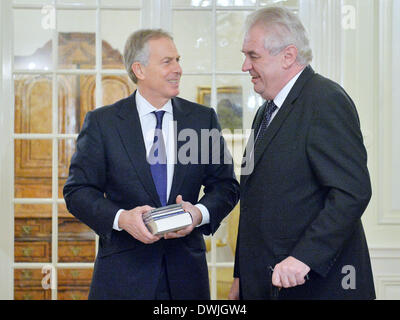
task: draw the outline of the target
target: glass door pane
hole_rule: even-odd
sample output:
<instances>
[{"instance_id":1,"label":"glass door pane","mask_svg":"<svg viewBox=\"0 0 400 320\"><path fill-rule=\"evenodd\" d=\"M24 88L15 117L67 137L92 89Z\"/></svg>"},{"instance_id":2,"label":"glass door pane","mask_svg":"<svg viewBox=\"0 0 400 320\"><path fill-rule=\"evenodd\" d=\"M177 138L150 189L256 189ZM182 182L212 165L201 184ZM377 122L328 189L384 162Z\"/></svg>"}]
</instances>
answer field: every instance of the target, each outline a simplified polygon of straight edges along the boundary
<instances>
[{"instance_id":1,"label":"glass door pane","mask_svg":"<svg viewBox=\"0 0 400 320\"><path fill-rule=\"evenodd\" d=\"M22 9L14 10L14 68L17 70L48 70L52 68L52 41L52 31L50 21L46 19L41 10L39 9ZM48 11L50 20L53 11Z\"/></svg>"},{"instance_id":2,"label":"glass door pane","mask_svg":"<svg viewBox=\"0 0 400 320\"><path fill-rule=\"evenodd\" d=\"M141 22L141 14L140 10L102 10L101 14L102 34L102 61L103 69L125 69L123 58L125 43L129 35L140 28ZM119 30L117 33L115 27L117 25Z\"/></svg>"},{"instance_id":3,"label":"glass door pane","mask_svg":"<svg viewBox=\"0 0 400 320\"><path fill-rule=\"evenodd\" d=\"M135 87L124 73L116 71L114 75L110 69L124 69L122 54L126 39L130 33L141 27L141 0L132 1L62 0L55 3L47 1L19 1L13 1L14 36L14 66L13 73L15 98L14 129L14 258L14 299L87 299L93 270L92 266L96 253L96 235L92 230L69 213L63 201L63 187L68 176L70 161L76 147L76 138L81 129L86 113L98 106L96 100L102 98L104 104L110 104L131 94ZM57 278L57 288L46 288L43 267L49 267ZM101 56L102 63L96 64ZM57 52L57 60L52 56ZM53 68L55 59L58 64Z\"/></svg>"},{"instance_id":4,"label":"glass door pane","mask_svg":"<svg viewBox=\"0 0 400 320\"><path fill-rule=\"evenodd\" d=\"M57 10L58 42L58 69L95 69L96 65L96 11L92 10Z\"/></svg>"}]
</instances>

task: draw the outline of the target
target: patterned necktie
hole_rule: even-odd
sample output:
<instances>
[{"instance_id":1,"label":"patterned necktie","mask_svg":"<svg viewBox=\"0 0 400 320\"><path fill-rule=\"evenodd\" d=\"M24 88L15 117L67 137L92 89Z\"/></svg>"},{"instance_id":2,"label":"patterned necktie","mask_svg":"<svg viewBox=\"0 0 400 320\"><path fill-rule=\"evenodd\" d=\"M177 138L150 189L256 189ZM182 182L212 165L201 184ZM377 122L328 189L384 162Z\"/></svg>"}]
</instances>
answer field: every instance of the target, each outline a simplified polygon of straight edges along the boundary
<instances>
[{"instance_id":1,"label":"patterned necktie","mask_svg":"<svg viewBox=\"0 0 400 320\"><path fill-rule=\"evenodd\" d=\"M273 101L274 100L269 100L266 107L264 114L256 140L256 145L262 142L265 136L265 133L268 127L271 120L272 115L277 108L277 107Z\"/></svg>"},{"instance_id":2,"label":"patterned necktie","mask_svg":"<svg viewBox=\"0 0 400 320\"><path fill-rule=\"evenodd\" d=\"M162 122L165 111L154 111L155 116L157 121L156 125L154 138L153 143L148 158L152 175L160 200L162 206L165 206L167 202L167 164L166 149L164 140L162 132Z\"/></svg>"}]
</instances>

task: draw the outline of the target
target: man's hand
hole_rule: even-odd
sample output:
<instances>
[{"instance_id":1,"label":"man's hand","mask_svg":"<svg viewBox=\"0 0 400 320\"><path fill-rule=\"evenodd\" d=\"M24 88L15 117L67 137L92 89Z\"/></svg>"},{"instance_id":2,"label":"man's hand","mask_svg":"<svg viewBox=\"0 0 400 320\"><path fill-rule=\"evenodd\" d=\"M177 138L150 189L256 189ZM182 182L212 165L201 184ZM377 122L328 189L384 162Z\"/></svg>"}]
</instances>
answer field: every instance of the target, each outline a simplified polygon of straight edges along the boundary
<instances>
[{"instance_id":1,"label":"man's hand","mask_svg":"<svg viewBox=\"0 0 400 320\"><path fill-rule=\"evenodd\" d=\"M272 276L272 284L277 287L281 287L288 288L297 286L305 283L305 277L308 273L310 271L310 267L298 260L291 256L285 259L276 265L275 264L274 270Z\"/></svg>"},{"instance_id":2,"label":"man's hand","mask_svg":"<svg viewBox=\"0 0 400 320\"><path fill-rule=\"evenodd\" d=\"M234 280L231 287L228 297L229 300L239 300L239 278L234 278Z\"/></svg>"},{"instance_id":3,"label":"man's hand","mask_svg":"<svg viewBox=\"0 0 400 320\"><path fill-rule=\"evenodd\" d=\"M202 219L202 215L200 210L189 202L183 201L182 196L178 195L176 199L176 203L178 204L182 204L182 207L185 211L190 213L193 221L192 224L180 230L173 232L166 233L164 236L165 239L171 239L183 237L191 233L194 228L201 223Z\"/></svg>"},{"instance_id":4,"label":"man's hand","mask_svg":"<svg viewBox=\"0 0 400 320\"><path fill-rule=\"evenodd\" d=\"M119 227L126 231L136 239L146 244L150 244L157 241L162 237L151 234L145 225L143 221L142 215L153 209L152 207L146 205L146 206L137 207L131 210L127 211L122 211L119 217L118 223Z\"/></svg>"}]
</instances>

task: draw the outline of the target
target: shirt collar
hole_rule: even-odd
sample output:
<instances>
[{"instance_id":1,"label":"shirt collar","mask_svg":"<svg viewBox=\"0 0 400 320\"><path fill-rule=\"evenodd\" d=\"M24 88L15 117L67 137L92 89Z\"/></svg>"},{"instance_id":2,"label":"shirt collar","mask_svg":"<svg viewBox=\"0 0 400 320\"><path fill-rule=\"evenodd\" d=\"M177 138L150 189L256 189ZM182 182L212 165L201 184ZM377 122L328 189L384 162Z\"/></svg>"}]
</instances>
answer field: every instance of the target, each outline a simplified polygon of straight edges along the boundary
<instances>
[{"instance_id":1,"label":"shirt collar","mask_svg":"<svg viewBox=\"0 0 400 320\"><path fill-rule=\"evenodd\" d=\"M139 116L140 117L142 117L155 111L160 111L162 110L168 113L173 114L172 102L170 98L167 102L161 109L158 109L153 106L140 94L139 90L137 90L135 100L136 98L136 103Z\"/></svg>"},{"instance_id":2,"label":"shirt collar","mask_svg":"<svg viewBox=\"0 0 400 320\"><path fill-rule=\"evenodd\" d=\"M281 90L273 100L275 104L279 109L283 104L290 91L294 85L296 81L303 71L305 69L303 69L292 78Z\"/></svg>"}]
</instances>

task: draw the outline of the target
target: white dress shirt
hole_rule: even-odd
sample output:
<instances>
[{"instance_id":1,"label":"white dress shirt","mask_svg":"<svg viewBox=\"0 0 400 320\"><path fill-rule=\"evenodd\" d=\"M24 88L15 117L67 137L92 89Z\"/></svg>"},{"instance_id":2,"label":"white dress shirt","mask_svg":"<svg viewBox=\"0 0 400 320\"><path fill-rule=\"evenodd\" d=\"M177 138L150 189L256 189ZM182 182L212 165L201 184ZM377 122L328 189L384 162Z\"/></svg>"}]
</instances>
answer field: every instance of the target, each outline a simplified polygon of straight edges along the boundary
<instances>
[{"instance_id":1,"label":"white dress shirt","mask_svg":"<svg viewBox=\"0 0 400 320\"><path fill-rule=\"evenodd\" d=\"M272 114L270 122L270 124L280 109L288 95L290 91L294 85L296 81L303 71L305 69L303 69L293 77L281 90L273 100L277 108L273 114Z\"/></svg>"},{"instance_id":2,"label":"white dress shirt","mask_svg":"<svg viewBox=\"0 0 400 320\"><path fill-rule=\"evenodd\" d=\"M276 106L277 106L276 110L272 113L271 118L269 124L270 125L272 121L275 117L279 111L284 102L299 76L300 76L304 69L303 69L293 77L280 91L273 100ZM251 151L250 156L252 156L254 151L254 147ZM257 140L259 132L260 132L260 127L259 129L256 137L256 141Z\"/></svg>"},{"instance_id":3,"label":"white dress shirt","mask_svg":"<svg viewBox=\"0 0 400 320\"><path fill-rule=\"evenodd\" d=\"M152 106L140 93L137 89L135 98L145 145L147 157L153 144L156 124L156 118L153 112L156 111L165 111L162 122L162 131L166 145L167 159L167 199L169 199L172 184L175 160L175 145L174 136L173 113L172 101L170 99L160 110ZM196 204L202 214L202 221L200 226L209 222L209 211L203 204ZM118 220L121 213L124 209L120 209L117 213L114 220L113 228L119 231L123 230L118 225Z\"/></svg>"}]
</instances>

